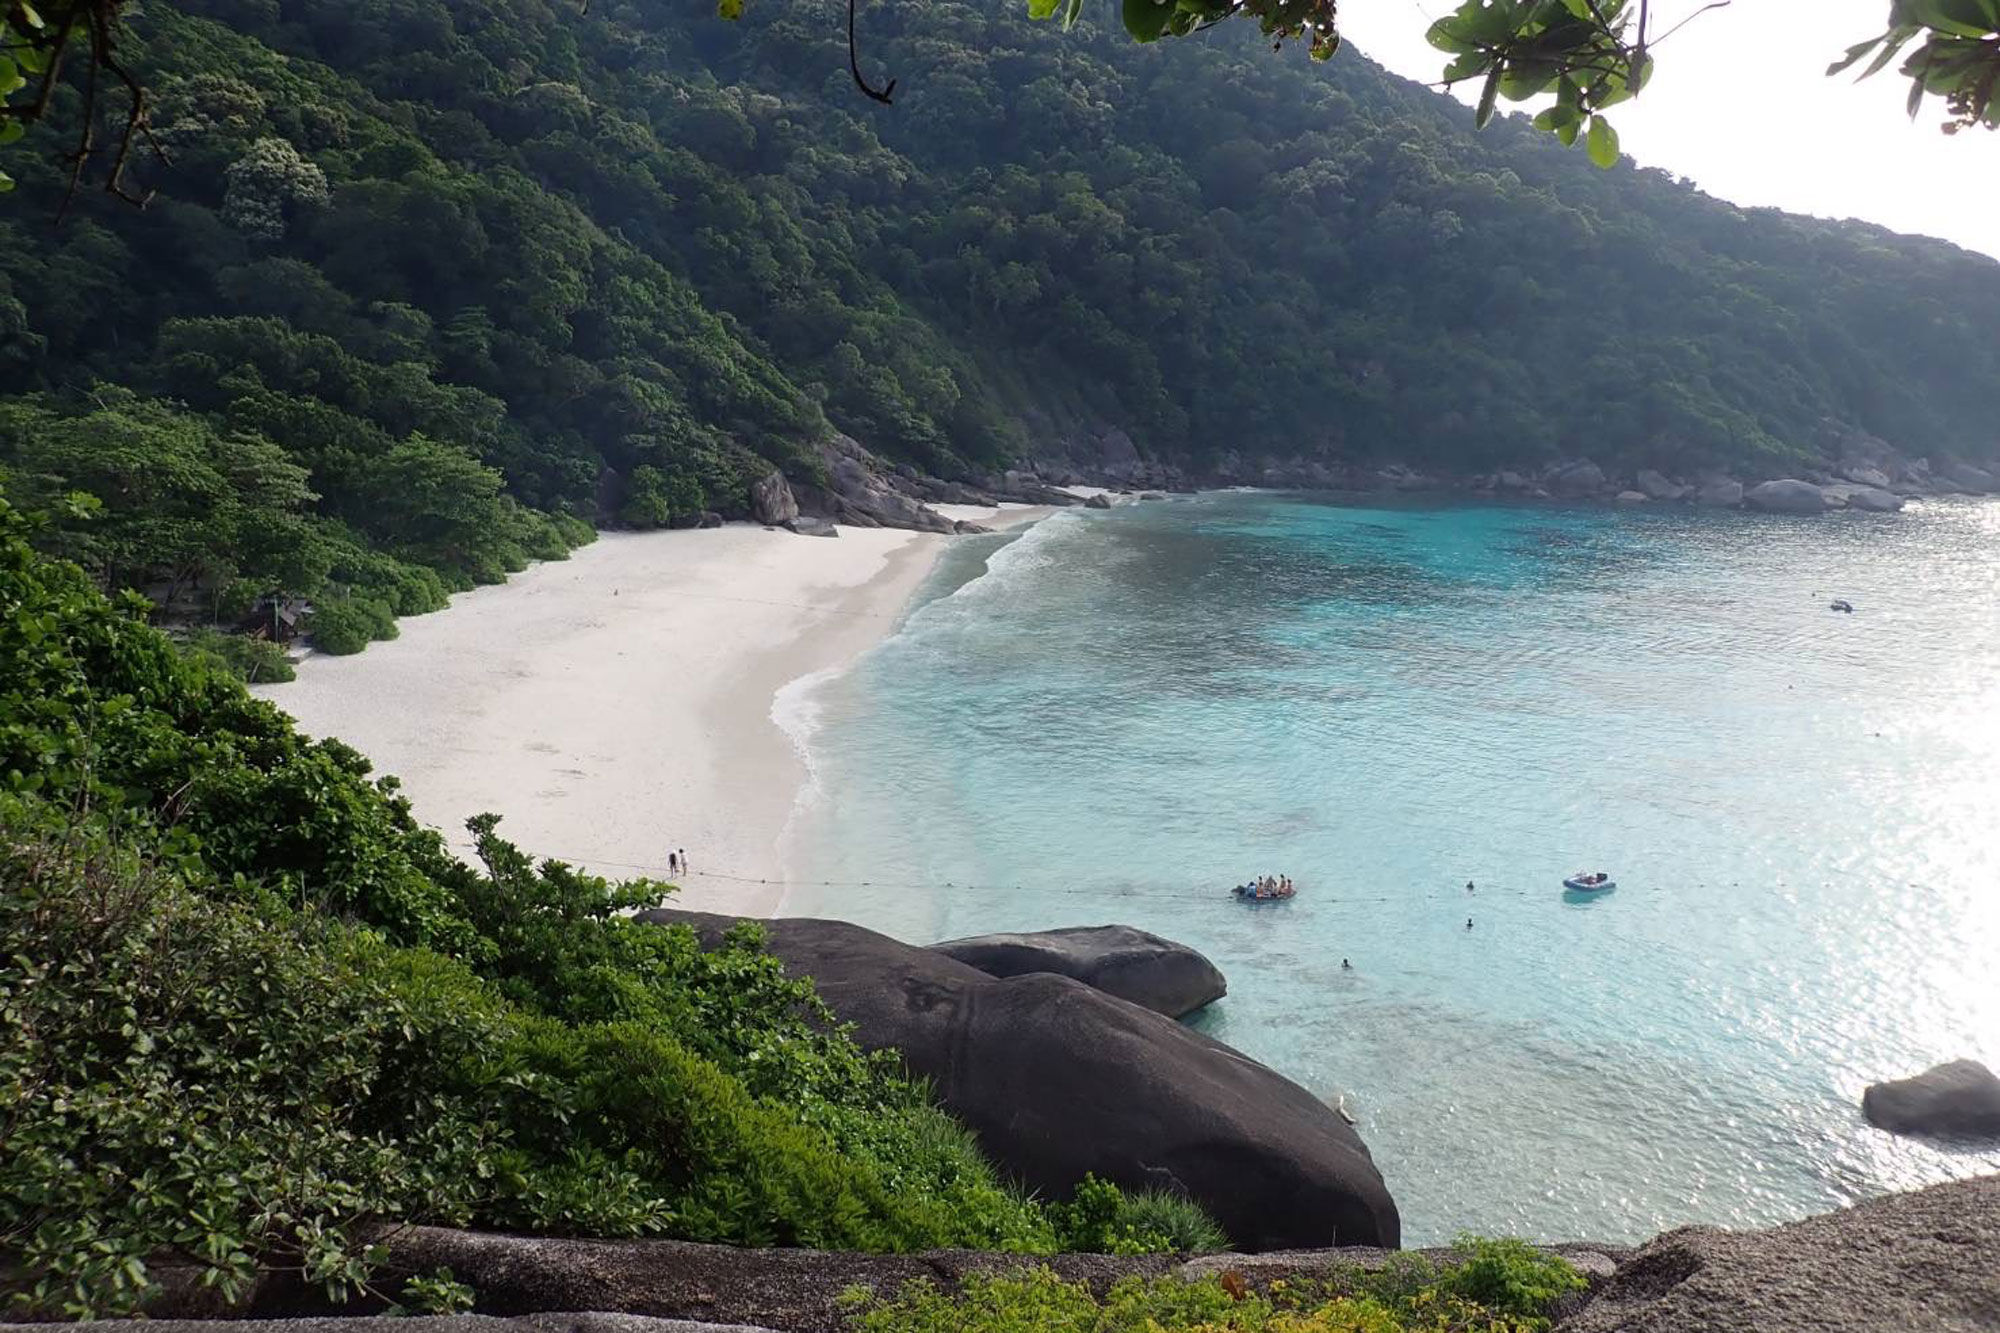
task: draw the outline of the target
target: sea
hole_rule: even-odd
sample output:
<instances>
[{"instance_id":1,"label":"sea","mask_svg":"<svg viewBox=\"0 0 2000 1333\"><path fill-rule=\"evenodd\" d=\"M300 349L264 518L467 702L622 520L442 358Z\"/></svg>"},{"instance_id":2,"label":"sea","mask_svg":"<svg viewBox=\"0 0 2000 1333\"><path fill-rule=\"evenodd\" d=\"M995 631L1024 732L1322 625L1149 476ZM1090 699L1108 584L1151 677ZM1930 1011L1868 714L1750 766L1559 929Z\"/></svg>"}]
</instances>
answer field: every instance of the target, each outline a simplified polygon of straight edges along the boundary
<instances>
[{"instance_id":1,"label":"sea","mask_svg":"<svg viewBox=\"0 0 2000 1333\"><path fill-rule=\"evenodd\" d=\"M1059 514L1022 531L956 541L891 637L847 673L795 682L775 706L813 774L787 835L789 914L845 917L918 943L994 931L1124 922L1198 947L1227 974L1229 995L1191 1021L1353 1113L1418 1245L1472 1233L1632 1243L1679 1224L1770 1225L1905 1188L2000 1169L2000 1152L1893 1137L1866 1126L1857 1109L1865 1085L1966 1056L2000 1067L2000 501L1922 500L1900 514L1793 518L1677 508L1534 507L1233 491ZM1262 873L1292 877L1295 901L1246 905L1229 889ZM1616 889L1582 902L1561 886L1573 871L1608 871Z\"/></svg>"}]
</instances>

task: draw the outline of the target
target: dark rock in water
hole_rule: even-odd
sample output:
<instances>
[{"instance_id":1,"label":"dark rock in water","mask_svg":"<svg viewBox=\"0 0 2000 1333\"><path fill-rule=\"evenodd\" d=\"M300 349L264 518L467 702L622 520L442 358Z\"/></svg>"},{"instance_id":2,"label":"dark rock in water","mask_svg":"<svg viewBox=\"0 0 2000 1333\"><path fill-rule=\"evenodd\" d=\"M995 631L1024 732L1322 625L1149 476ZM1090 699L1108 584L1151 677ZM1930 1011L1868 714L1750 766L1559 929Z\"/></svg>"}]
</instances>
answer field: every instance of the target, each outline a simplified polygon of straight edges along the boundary
<instances>
[{"instance_id":1,"label":"dark rock in water","mask_svg":"<svg viewBox=\"0 0 2000 1333\"><path fill-rule=\"evenodd\" d=\"M1985 469L1962 462L1951 462L1937 469L1937 475L1955 488L1974 494L1988 494L2000 489L2000 479Z\"/></svg>"},{"instance_id":2,"label":"dark rock in water","mask_svg":"<svg viewBox=\"0 0 2000 1333\"><path fill-rule=\"evenodd\" d=\"M1085 507L1095 509L1108 509L1112 507L1112 502L1106 494L1098 493L1087 497L1084 502Z\"/></svg>"},{"instance_id":3,"label":"dark rock in water","mask_svg":"<svg viewBox=\"0 0 2000 1333\"><path fill-rule=\"evenodd\" d=\"M1781 479L1764 482L1748 490L1743 497L1744 504L1749 508L1765 512L1803 515L1824 513L1828 506L1827 497L1820 487L1812 483L1796 479Z\"/></svg>"},{"instance_id":4,"label":"dark rock in water","mask_svg":"<svg viewBox=\"0 0 2000 1333\"><path fill-rule=\"evenodd\" d=\"M988 534L994 531L991 527L969 520L955 520L954 525L955 534L966 535Z\"/></svg>"},{"instance_id":5,"label":"dark rock in water","mask_svg":"<svg viewBox=\"0 0 2000 1333\"><path fill-rule=\"evenodd\" d=\"M930 1081L945 1106L969 1126L999 1167L1044 1194L1065 1195L1090 1171L1127 1188L1178 1188L1207 1208L1239 1246L1253 1250L1330 1245L1397 1245L1401 1234L1397 1209L1358 1134L1312 1094L1267 1068L1161 1015L1064 977L1043 973L999 979L938 953L835 920L778 919L763 923L769 948L792 974L811 976L825 1001L865 1047L898 1049L912 1072ZM639 920L692 926L709 942L717 941L737 918L660 909L639 914Z\"/></svg>"},{"instance_id":6,"label":"dark rock in water","mask_svg":"<svg viewBox=\"0 0 2000 1333\"><path fill-rule=\"evenodd\" d=\"M750 493L752 516L755 521L770 526L784 525L799 517L800 511L796 498L782 473L775 470L752 484Z\"/></svg>"},{"instance_id":7,"label":"dark rock in water","mask_svg":"<svg viewBox=\"0 0 2000 1333\"><path fill-rule=\"evenodd\" d=\"M837 525L829 519L811 516L800 516L784 526L798 535L823 537L835 537L839 536Z\"/></svg>"},{"instance_id":8,"label":"dark rock in water","mask_svg":"<svg viewBox=\"0 0 2000 1333\"><path fill-rule=\"evenodd\" d=\"M1205 956L1188 947L1126 925L1105 925L1016 934L995 934L942 942L930 948L1001 979L1043 971L1064 976L1175 1019L1226 995L1226 979Z\"/></svg>"},{"instance_id":9,"label":"dark rock in water","mask_svg":"<svg viewBox=\"0 0 2000 1333\"><path fill-rule=\"evenodd\" d=\"M2000 1138L2000 1079L1984 1065L1971 1059L1942 1064L1909 1079L1873 1084L1864 1091L1862 1113L1875 1126L1894 1133L1987 1138Z\"/></svg>"},{"instance_id":10,"label":"dark rock in water","mask_svg":"<svg viewBox=\"0 0 2000 1333\"><path fill-rule=\"evenodd\" d=\"M1146 491L1140 493L1139 499L1143 501L1161 501L1167 498L1165 494L1157 491Z\"/></svg>"},{"instance_id":11,"label":"dark rock in water","mask_svg":"<svg viewBox=\"0 0 2000 1333\"><path fill-rule=\"evenodd\" d=\"M1575 1316L1560 1323L1561 1333L1972 1333L2000 1328L2000 1175L1873 1200L1843 1211L1763 1231L1730 1233L1708 1228L1688 1228L1665 1234L1619 1265L1617 1273Z\"/></svg>"}]
</instances>

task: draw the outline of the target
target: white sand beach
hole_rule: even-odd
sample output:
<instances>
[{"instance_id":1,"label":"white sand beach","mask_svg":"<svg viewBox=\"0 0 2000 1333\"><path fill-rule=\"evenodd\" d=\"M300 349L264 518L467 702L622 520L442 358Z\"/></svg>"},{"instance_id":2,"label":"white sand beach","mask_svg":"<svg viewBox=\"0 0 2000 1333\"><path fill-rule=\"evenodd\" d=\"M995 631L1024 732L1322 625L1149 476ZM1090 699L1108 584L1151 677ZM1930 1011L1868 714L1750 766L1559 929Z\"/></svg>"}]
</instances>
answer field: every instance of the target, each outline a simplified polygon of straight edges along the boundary
<instances>
[{"instance_id":1,"label":"white sand beach","mask_svg":"<svg viewBox=\"0 0 2000 1333\"><path fill-rule=\"evenodd\" d=\"M686 849L693 872L678 876L680 906L757 915L774 915L783 897L778 843L806 775L801 757L770 715L777 690L803 675L843 667L885 637L951 537L897 530L845 528L827 540L737 523L717 530L606 534L565 561L538 564L501 585L456 596L445 611L399 621L400 636L349 657L307 655L294 682L256 688L314 735L339 737L400 779L417 815L469 852L464 820L486 810L504 815L500 832L532 855L558 858L612 877L667 876L668 852ZM1046 509L939 506L940 512L1000 528L1039 518Z\"/></svg>"}]
</instances>

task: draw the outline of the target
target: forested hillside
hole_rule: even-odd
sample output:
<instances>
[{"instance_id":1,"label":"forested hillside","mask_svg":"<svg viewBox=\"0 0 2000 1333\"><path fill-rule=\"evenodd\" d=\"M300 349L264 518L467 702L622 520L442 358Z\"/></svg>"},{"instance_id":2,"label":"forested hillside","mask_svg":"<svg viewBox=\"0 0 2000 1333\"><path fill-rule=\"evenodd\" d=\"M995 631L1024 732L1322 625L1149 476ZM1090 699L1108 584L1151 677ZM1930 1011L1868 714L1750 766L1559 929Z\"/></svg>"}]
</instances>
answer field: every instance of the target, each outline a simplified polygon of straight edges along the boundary
<instances>
[{"instance_id":1,"label":"forested hillside","mask_svg":"<svg viewBox=\"0 0 2000 1333\"><path fill-rule=\"evenodd\" d=\"M865 58L901 81L894 107L855 93L834 12L794 0L764 0L732 24L704 4L511 0L160 0L136 16L127 55L158 97L152 121L171 166L140 149L127 180L159 191L143 211L92 192L64 204L63 143L47 128L7 150L21 184L0 219L0 464L15 499L41 509L74 487L96 493L109 515L54 530L106 583L206 590L226 612L255 591L345 592L348 639L587 537L586 523L660 524L705 508L742 513L750 480L776 466L810 481L835 429L887 457L947 477L975 477L1070 432L1121 426L1149 453L1198 466L1223 451L1390 459L1471 469L1577 454L1690 470L1711 461L1771 470L1812 447L1829 420L1918 452L1990 457L2000 445L2000 264L1934 242L1731 207L1629 163L1605 174L1517 121L1475 135L1466 110L1347 53L1327 65L1271 56L1248 30L1143 48L1090 22L1067 34L1000 4L899 0L868 8Z\"/></svg>"}]
</instances>

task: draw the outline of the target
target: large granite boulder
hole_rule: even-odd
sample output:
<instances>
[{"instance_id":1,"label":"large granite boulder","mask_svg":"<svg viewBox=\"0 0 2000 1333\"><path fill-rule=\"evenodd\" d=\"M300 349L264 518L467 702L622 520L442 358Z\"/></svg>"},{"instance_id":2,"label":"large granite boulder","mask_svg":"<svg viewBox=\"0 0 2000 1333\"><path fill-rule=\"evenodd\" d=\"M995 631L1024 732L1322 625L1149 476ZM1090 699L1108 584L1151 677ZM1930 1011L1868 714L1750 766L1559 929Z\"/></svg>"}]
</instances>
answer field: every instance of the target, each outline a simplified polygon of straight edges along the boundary
<instances>
[{"instance_id":1,"label":"large granite boulder","mask_svg":"<svg viewBox=\"0 0 2000 1333\"><path fill-rule=\"evenodd\" d=\"M1616 503L1623 505L1642 505L1649 502L1650 497L1640 491L1632 490L1620 491L1615 498Z\"/></svg>"},{"instance_id":2,"label":"large granite boulder","mask_svg":"<svg viewBox=\"0 0 2000 1333\"><path fill-rule=\"evenodd\" d=\"M1788 514L1823 514L1828 506L1827 498L1820 487L1810 482L1796 479L1780 479L1761 483L1749 489L1742 498L1747 507L1764 512Z\"/></svg>"},{"instance_id":3,"label":"large granite boulder","mask_svg":"<svg viewBox=\"0 0 2000 1333\"><path fill-rule=\"evenodd\" d=\"M946 1107L967 1125L1000 1168L1047 1195L1066 1195L1089 1172L1129 1188L1183 1191L1206 1208L1240 1247L1256 1250L1341 1245L1397 1245L1400 1237L1399 1214L1363 1141L1340 1116L1303 1088L1239 1053L1152 1011L1048 972L998 979L942 954L836 920L780 919L764 923L768 948L792 974L812 977L823 999L866 1048L895 1048L913 1073L929 1081ZM738 921L733 917L658 909L639 914L643 921L687 924L711 944Z\"/></svg>"},{"instance_id":4,"label":"large granite boulder","mask_svg":"<svg viewBox=\"0 0 2000 1333\"><path fill-rule=\"evenodd\" d=\"M1847 502L1850 508L1873 512L1887 513L1900 511L1906 503L1904 498L1886 489L1867 486L1851 487L1847 496Z\"/></svg>"},{"instance_id":5,"label":"large granite boulder","mask_svg":"<svg viewBox=\"0 0 2000 1333\"><path fill-rule=\"evenodd\" d=\"M1544 484L1556 497L1579 498L1597 495L1605 491L1608 484L1603 470L1591 460L1583 459L1557 466L1545 475Z\"/></svg>"},{"instance_id":6,"label":"large granite boulder","mask_svg":"<svg viewBox=\"0 0 2000 1333\"><path fill-rule=\"evenodd\" d=\"M1843 473L1847 480L1861 486L1887 491L1891 485L1891 479L1878 467L1863 464L1846 466Z\"/></svg>"},{"instance_id":7,"label":"large granite boulder","mask_svg":"<svg viewBox=\"0 0 2000 1333\"><path fill-rule=\"evenodd\" d=\"M1725 477L1708 480L1701 485L1696 497L1698 504L1712 507L1737 508L1744 502L1745 488L1740 481Z\"/></svg>"},{"instance_id":8,"label":"large granite boulder","mask_svg":"<svg viewBox=\"0 0 2000 1333\"><path fill-rule=\"evenodd\" d=\"M1112 502L1107 494L1100 492L1089 495L1084 501L1085 507L1093 509L1108 509L1112 507Z\"/></svg>"},{"instance_id":9,"label":"large granite boulder","mask_svg":"<svg viewBox=\"0 0 2000 1333\"><path fill-rule=\"evenodd\" d=\"M753 520L767 526L781 526L799 518L800 511L796 498L782 473L774 470L751 485L751 507Z\"/></svg>"},{"instance_id":10,"label":"large granite boulder","mask_svg":"<svg viewBox=\"0 0 2000 1333\"><path fill-rule=\"evenodd\" d=\"M2000 1080L1981 1062L1961 1060L1937 1066L1913 1078L1874 1084L1865 1089L1862 1104L1863 1115L1875 1126L1894 1133L1968 1137L2000 1137Z\"/></svg>"},{"instance_id":11,"label":"large granite boulder","mask_svg":"<svg viewBox=\"0 0 2000 1333\"><path fill-rule=\"evenodd\" d=\"M1661 501L1680 501L1689 494L1689 488L1672 481L1657 471L1650 469L1642 469L1635 476L1635 489L1651 499Z\"/></svg>"},{"instance_id":12,"label":"large granite boulder","mask_svg":"<svg viewBox=\"0 0 2000 1333\"><path fill-rule=\"evenodd\" d=\"M1708 1228L1687 1228L1662 1235L1626 1261L1578 1314L1559 1323L1560 1333L1973 1333L2000 1328L2000 1175L1877 1199L1843 1211L1768 1230L1731 1233Z\"/></svg>"},{"instance_id":13,"label":"large granite boulder","mask_svg":"<svg viewBox=\"0 0 2000 1333\"><path fill-rule=\"evenodd\" d=\"M1004 978L1042 972L1065 976L1172 1018L1178 1018L1226 995L1224 976L1207 958L1192 948L1127 925L1106 925L1014 934L993 934L942 942L929 947L991 976Z\"/></svg>"}]
</instances>

